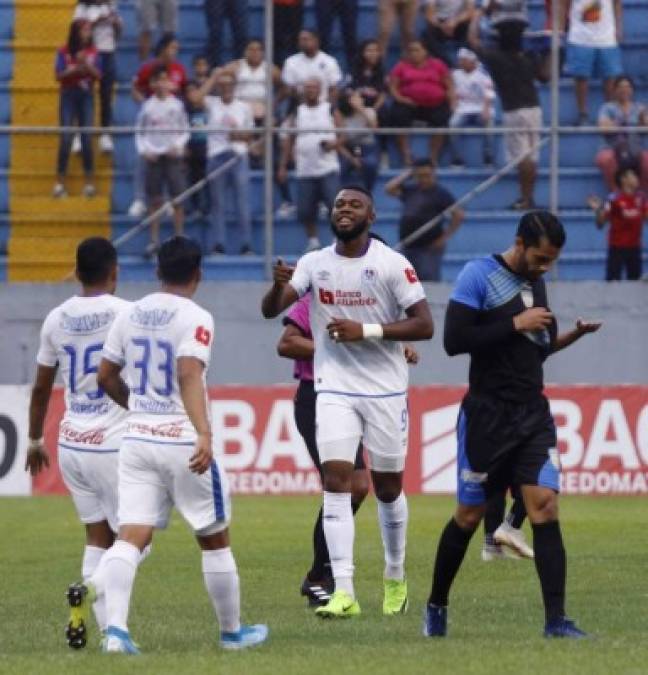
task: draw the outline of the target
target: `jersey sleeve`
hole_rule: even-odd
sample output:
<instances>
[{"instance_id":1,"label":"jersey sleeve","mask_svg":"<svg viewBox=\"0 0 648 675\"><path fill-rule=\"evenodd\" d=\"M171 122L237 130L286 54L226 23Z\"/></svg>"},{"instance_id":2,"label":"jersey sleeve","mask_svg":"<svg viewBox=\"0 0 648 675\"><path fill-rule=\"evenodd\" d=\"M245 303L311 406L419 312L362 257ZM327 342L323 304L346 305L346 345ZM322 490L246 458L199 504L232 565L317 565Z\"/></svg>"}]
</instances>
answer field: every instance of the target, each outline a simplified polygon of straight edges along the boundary
<instances>
[{"instance_id":1,"label":"jersey sleeve","mask_svg":"<svg viewBox=\"0 0 648 675\"><path fill-rule=\"evenodd\" d=\"M39 349L36 357L36 361L38 365L50 367L55 367L58 362L58 355L54 344L52 338L53 331L56 326L56 311L49 314L46 318L41 329Z\"/></svg>"},{"instance_id":2,"label":"jersey sleeve","mask_svg":"<svg viewBox=\"0 0 648 675\"><path fill-rule=\"evenodd\" d=\"M185 357L189 357L198 358L207 368L209 365L213 340L214 326L212 315L203 310L191 314L186 323L186 327L177 349L176 358Z\"/></svg>"},{"instance_id":3,"label":"jersey sleeve","mask_svg":"<svg viewBox=\"0 0 648 675\"><path fill-rule=\"evenodd\" d=\"M485 280L478 261L471 261L465 265L458 277L454 288L449 299L460 303L477 310L482 309L486 293Z\"/></svg>"},{"instance_id":4,"label":"jersey sleeve","mask_svg":"<svg viewBox=\"0 0 648 675\"><path fill-rule=\"evenodd\" d=\"M312 254L308 254L300 258L293 273L292 277L289 283L301 298L311 287L311 268Z\"/></svg>"},{"instance_id":5,"label":"jersey sleeve","mask_svg":"<svg viewBox=\"0 0 648 675\"><path fill-rule=\"evenodd\" d=\"M105 339L102 352L102 357L122 367L125 363L125 346L124 342L125 324L131 309L127 307L120 312L112 324Z\"/></svg>"},{"instance_id":6,"label":"jersey sleeve","mask_svg":"<svg viewBox=\"0 0 648 675\"><path fill-rule=\"evenodd\" d=\"M397 253L392 267L391 282L392 290L399 306L405 310L420 301L426 299L425 292L421 283L418 278L414 269L411 264L404 256Z\"/></svg>"}]
</instances>

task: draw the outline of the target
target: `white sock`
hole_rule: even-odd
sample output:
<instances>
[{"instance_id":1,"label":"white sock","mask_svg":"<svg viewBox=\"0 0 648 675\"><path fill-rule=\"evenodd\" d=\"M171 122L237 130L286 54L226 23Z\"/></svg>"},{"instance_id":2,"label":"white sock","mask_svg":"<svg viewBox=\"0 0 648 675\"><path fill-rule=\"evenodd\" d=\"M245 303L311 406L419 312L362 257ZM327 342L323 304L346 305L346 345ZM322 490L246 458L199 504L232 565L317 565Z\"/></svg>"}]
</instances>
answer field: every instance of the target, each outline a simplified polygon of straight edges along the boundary
<instances>
[{"instance_id":1,"label":"white sock","mask_svg":"<svg viewBox=\"0 0 648 675\"><path fill-rule=\"evenodd\" d=\"M323 491L323 528L326 541L329 551L332 571L335 582L335 589L345 591L354 598L353 574L354 570L353 557L354 538L355 532L353 514L351 504L351 493L334 493Z\"/></svg>"},{"instance_id":2,"label":"white sock","mask_svg":"<svg viewBox=\"0 0 648 675\"><path fill-rule=\"evenodd\" d=\"M123 540L117 540L111 549L104 554L104 568L106 615L107 625L126 631L130 600L137 569L141 556L140 550L135 546Z\"/></svg>"},{"instance_id":3,"label":"white sock","mask_svg":"<svg viewBox=\"0 0 648 675\"><path fill-rule=\"evenodd\" d=\"M406 540L408 517L408 507L405 495L403 491L395 501L388 503L377 500L378 511L381 533L385 554L385 568L384 577L388 579L394 579L402 581L404 577L404 564L406 548Z\"/></svg>"},{"instance_id":4,"label":"white sock","mask_svg":"<svg viewBox=\"0 0 648 675\"><path fill-rule=\"evenodd\" d=\"M202 568L205 585L219 622L221 632L237 632L240 628L240 597L239 578L235 560L230 547L202 552Z\"/></svg>"},{"instance_id":5,"label":"white sock","mask_svg":"<svg viewBox=\"0 0 648 675\"><path fill-rule=\"evenodd\" d=\"M88 545L85 546L82 564L82 577L84 581L90 580L92 576L98 569L103 556L106 552L106 549ZM98 598L93 605L93 609L99 629L102 631L106 628L106 618L105 599L103 596Z\"/></svg>"}]
</instances>

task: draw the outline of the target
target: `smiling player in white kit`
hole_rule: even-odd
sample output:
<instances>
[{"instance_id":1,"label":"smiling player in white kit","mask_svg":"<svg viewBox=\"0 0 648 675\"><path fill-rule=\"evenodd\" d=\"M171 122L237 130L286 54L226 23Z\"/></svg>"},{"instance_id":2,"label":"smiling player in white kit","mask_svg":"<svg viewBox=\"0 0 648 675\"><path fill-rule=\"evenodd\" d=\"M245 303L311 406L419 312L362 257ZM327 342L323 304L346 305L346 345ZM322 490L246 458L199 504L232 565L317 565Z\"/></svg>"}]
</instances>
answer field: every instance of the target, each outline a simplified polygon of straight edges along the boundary
<instances>
[{"instance_id":1,"label":"smiling player in white kit","mask_svg":"<svg viewBox=\"0 0 648 675\"><path fill-rule=\"evenodd\" d=\"M433 324L424 291L408 260L381 242L369 237L369 228L375 219L372 197L364 188L351 187L338 192L330 220L337 240L333 245L301 257L294 270L280 262L274 267L274 284L263 299L262 312L266 318L275 317L308 291L312 291L311 326L315 344L314 371L315 377L317 442L323 469L323 524L336 588L328 604L315 610L323 618L354 617L361 612L353 588L353 558L354 526L351 502L351 481L358 444L361 440L369 456L385 555L383 614L392 615L402 613L407 609L407 589L404 566L408 512L402 485L408 435L407 387L409 374L401 342L431 339Z\"/></svg>"},{"instance_id":2,"label":"smiling player in white kit","mask_svg":"<svg viewBox=\"0 0 648 675\"><path fill-rule=\"evenodd\" d=\"M212 456L212 438L207 399L206 372L209 366L214 328L212 316L191 300L201 279L199 246L188 238L177 236L162 244L158 256L158 274L162 285L160 291L146 296L118 316L106 339L97 380L113 400L130 411L120 453L119 482L119 532L117 541L105 555L101 570L84 585L78 585L78 611L83 612L86 598L105 594L107 626L102 644L103 651L136 654L140 652L130 637L127 626L130 599L141 552L151 540L154 528L165 528L174 505L192 529L202 552L202 567L205 584L220 624L220 645L226 649L240 649L264 642L268 631L265 625L242 626L240 622L240 597L237 567L230 547L228 530L230 509L226 476Z\"/></svg>"},{"instance_id":3,"label":"smiling player in white kit","mask_svg":"<svg viewBox=\"0 0 648 675\"><path fill-rule=\"evenodd\" d=\"M114 296L117 280L117 254L112 244L104 238L93 237L80 242L76 254L76 275L82 286L81 293L68 299L49 313L42 326L39 349L36 359L38 367L30 402L29 444L26 466L34 477L49 464L49 456L44 446L43 429L55 377L59 371L64 385L65 411L58 433L58 463L64 483L70 492L79 518L87 533L82 563L82 575L85 580L95 572L105 552L113 544L117 530L117 499L118 453L125 426L126 412L112 401L97 385L96 374L105 338L116 316L131 303ZM81 626L71 633L68 625L67 634L69 645L75 649L86 645L86 628ZM93 607L99 630L105 629L105 609L103 600L99 600Z\"/></svg>"}]
</instances>

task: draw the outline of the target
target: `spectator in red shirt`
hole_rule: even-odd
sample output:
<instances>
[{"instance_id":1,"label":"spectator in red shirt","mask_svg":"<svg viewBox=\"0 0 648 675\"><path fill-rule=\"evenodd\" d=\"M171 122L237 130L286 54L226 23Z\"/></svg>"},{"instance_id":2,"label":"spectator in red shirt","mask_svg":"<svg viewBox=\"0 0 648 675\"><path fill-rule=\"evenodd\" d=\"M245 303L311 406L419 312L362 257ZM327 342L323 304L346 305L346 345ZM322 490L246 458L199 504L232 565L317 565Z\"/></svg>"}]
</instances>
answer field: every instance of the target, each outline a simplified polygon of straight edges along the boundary
<instances>
[{"instance_id":1,"label":"spectator in red shirt","mask_svg":"<svg viewBox=\"0 0 648 675\"><path fill-rule=\"evenodd\" d=\"M100 79L101 73L98 65L99 55L92 42L92 24L85 20L74 20L70 27L67 44L59 49L56 56L55 69L56 78L60 85L60 126L70 127L76 124L80 127L92 126L94 121L93 92L95 81ZM57 181L53 190L53 196L59 198L67 195L64 184L73 137L72 133L65 131L60 137L57 166ZM92 197L97 193L93 183L93 156L90 135L82 133L81 140L83 168L86 179L83 194L87 197Z\"/></svg>"},{"instance_id":2,"label":"spectator in red shirt","mask_svg":"<svg viewBox=\"0 0 648 675\"><path fill-rule=\"evenodd\" d=\"M627 280L637 280L641 278L642 270L641 244L642 240L642 227L648 215L648 199L639 189L639 178L634 169L626 167L617 171L615 178L618 190L610 194L604 204L598 196L589 197L588 205L595 211L597 228L603 228L607 220L611 223L608 235L608 254L606 268L606 281L622 280L624 268Z\"/></svg>"},{"instance_id":3,"label":"spectator in red shirt","mask_svg":"<svg viewBox=\"0 0 648 675\"><path fill-rule=\"evenodd\" d=\"M426 126L440 128L447 127L451 111L455 102L454 84L449 69L441 59L430 57L421 40L411 40L408 45L405 58L398 62L389 75L389 88L394 100L390 116L392 127L409 127L415 122L423 122ZM430 136L430 161L436 165L444 140L444 135ZM397 142L404 164L412 165L411 150L406 136L398 135Z\"/></svg>"},{"instance_id":4,"label":"spectator in red shirt","mask_svg":"<svg viewBox=\"0 0 648 675\"><path fill-rule=\"evenodd\" d=\"M174 33L165 33L158 42L155 49L155 57L141 66L133 80L131 90L131 94L134 100L141 104L153 94L151 86L152 75L159 70L160 66L165 67L170 80L171 93L177 96L183 95L188 79L184 66L177 59L180 45ZM138 218L144 215L146 208L144 190L144 165L139 159L135 171L134 194L134 200L131 205L128 212L130 216Z\"/></svg>"},{"instance_id":5,"label":"spectator in red shirt","mask_svg":"<svg viewBox=\"0 0 648 675\"><path fill-rule=\"evenodd\" d=\"M155 57L140 67L133 81L131 92L133 97L138 103L142 103L153 94L150 84L151 75L163 64L168 72L173 95L182 95L188 79L184 66L176 60L179 50L179 42L174 33L165 33L158 42L155 49Z\"/></svg>"}]
</instances>

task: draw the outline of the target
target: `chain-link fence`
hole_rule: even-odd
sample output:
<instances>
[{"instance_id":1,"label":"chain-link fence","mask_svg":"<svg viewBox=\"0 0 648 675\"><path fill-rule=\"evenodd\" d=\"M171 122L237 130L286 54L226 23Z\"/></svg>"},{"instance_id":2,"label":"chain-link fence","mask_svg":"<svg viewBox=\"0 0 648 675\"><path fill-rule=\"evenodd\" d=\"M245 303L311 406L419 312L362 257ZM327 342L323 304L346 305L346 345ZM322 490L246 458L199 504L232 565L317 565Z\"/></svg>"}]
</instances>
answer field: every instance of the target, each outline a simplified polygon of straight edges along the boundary
<instances>
[{"instance_id":1,"label":"chain-link fence","mask_svg":"<svg viewBox=\"0 0 648 675\"><path fill-rule=\"evenodd\" d=\"M574 265L566 277L599 275L606 243L594 227L588 197L613 188L615 169L627 165L642 171L642 137L627 128L648 123L640 104L648 92L638 51L646 38L634 26L648 11L642 0L626 8L626 38L620 53L635 82L593 82L587 93L559 75L565 40L557 13L550 19L544 2L530 1L500 17L492 6L478 13L469 1L451 11L447 3L386 0L293 1L161 0L80 3L45 0L37 4L17 2L1 16L0 83L8 94L0 98L0 160L5 170L0 199L11 279L61 277L80 238L92 233L113 237L134 277L151 275L150 257L160 236L181 229L202 242L215 278L262 278L275 255L293 257L330 241L328 215L337 186L360 183L372 191L377 208L375 230L391 244L402 243L412 258L421 253L422 278L452 278L467 258L506 246L521 211L538 205L560 212L572 234ZM605 119L617 130L602 136L597 119ZM613 101L599 114L606 95Z\"/></svg>"}]
</instances>

